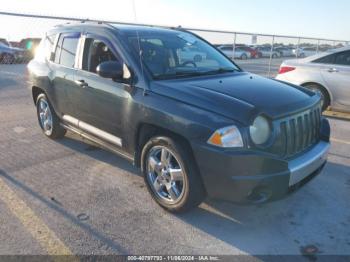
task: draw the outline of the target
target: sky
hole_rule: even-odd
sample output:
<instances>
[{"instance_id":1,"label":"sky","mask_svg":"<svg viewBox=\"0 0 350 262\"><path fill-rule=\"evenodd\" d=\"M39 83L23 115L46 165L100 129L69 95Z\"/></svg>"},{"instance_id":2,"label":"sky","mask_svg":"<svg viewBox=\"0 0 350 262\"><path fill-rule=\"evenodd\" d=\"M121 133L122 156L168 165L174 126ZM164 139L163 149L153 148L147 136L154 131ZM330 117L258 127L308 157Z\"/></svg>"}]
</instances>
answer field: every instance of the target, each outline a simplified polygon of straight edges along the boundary
<instances>
[{"instance_id":1,"label":"sky","mask_svg":"<svg viewBox=\"0 0 350 262\"><path fill-rule=\"evenodd\" d=\"M350 32L349 28L350 22L350 0L291 0L287 1L279 0L169 0L133 0L117 0L90 1L84 0L59 0L55 1L49 0L0 0L6 2L6 5L0 5L0 11L85 18L164 25L225 30L258 33L315 37L342 40L350 40ZM0 36L16 41L27 36L38 36L54 25L62 23L62 21L53 20L53 21L37 19L10 17L0 15ZM222 40L232 39L232 35L214 36Z\"/></svg>"}]
</instances>

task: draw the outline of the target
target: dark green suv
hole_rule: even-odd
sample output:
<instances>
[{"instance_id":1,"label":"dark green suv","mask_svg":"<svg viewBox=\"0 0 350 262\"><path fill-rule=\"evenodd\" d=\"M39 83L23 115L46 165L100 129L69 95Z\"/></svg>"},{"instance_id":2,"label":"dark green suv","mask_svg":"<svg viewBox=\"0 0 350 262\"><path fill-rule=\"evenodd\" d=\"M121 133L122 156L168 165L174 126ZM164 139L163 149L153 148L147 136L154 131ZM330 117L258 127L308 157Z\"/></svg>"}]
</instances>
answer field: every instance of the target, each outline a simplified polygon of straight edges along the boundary
<instances>
[{"instance_id":1,"label":"dark green suv","mask_svg":"<svg viewBox=\"0 0 350 262\"><path fill-rule=\"evenodd\" d=\"M327 120L321 116L320 95L306 89L244 72L221 52L200 37L180 29L171 29L91 23L58 26L48 32L40 44L38 53L28 66L30 75L33 98L36 105L39 123L45 135L53 139L62 138L68 129L124 157L141 168L148 188L153 198L167 210L178 212L187 210L200 204L206 196L244 203L259 203L280 198L309 180L321 171L325 164L329 145L330 128Z\"/></svg>"}]
</instances>

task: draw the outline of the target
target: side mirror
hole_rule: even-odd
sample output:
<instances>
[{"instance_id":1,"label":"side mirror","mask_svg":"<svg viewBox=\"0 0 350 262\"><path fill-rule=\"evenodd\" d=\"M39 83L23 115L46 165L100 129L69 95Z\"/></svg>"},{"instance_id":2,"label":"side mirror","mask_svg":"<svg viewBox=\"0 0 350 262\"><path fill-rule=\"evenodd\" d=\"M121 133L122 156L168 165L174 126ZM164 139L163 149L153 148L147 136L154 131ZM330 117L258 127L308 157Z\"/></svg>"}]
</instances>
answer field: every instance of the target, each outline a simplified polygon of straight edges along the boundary
<instances>
[{"instance_id":1,"label":"side mirror","mask_svg":"<svg viewBox=\"0 0 350 262\"><path fill-rule=\"evenodd\" d=\"M122 80L123 78L123 66L120 62L114 61L106 61L108 62L103 62L97 66L96 71L98 75L104 78L110 78L114 80Z\"/></svg>"}]
</instances>

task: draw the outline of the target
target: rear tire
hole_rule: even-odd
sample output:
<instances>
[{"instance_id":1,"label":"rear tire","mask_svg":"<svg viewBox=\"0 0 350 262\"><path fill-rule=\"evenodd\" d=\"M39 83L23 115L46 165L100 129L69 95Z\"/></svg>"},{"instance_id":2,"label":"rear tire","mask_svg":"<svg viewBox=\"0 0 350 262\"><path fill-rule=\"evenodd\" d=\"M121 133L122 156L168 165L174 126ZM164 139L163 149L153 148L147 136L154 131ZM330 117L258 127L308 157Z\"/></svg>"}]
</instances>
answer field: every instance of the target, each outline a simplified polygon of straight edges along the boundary
<instances>
[{"instance_id":1,"label":"rear tire","mask_svg":"<svg viewBox=\"0 0 350 262\"><path fill-rule=\"evenodd\" d=\"M329 107L330 103L330 97L326 89L323 87L317 84L313 84L312 82L312 84L308 84L304 85L303 86L313 91L318 92L319 92L321 96L322 110L323 111L324 111Z\"/></svg>"},{"instance_id":2,"label":"rear tire","mask_svg":"<svg viewBox=\"0 0 350 262\"><path fill-rule=\"evenodd\" d=\"M204 199L206 195L204 187L193 157L186 145L179 139L162 136L157 136L150 139L143 148L141 158L141 165L146 185L153 199L162 207L171 212L179 213L187 211L198 206Z\"/></svg>"},{"instance_id":3,"label":"rear tire","mask_svg":"<svg viewBox=\"0 0 350 262\"><path fill-rule=\"evenodd\" d=\"M247 58L248 58L246 54L242 54L241 56L241 60L247 60Z\"/></svg>"},{"instance_id":4,"label":"rear tire","mask_svg":"<svg viewBox=\"0 0 350 262\"><path fill-rule=\"evenodd\" d=\"M38 95L36 102L37 111L37 115L39 123L39 125L46 136L52 139L58 139L63 138L66 132L66 130L60 125L60 121L50 103L48 99L44 93Z\"/></svg>"},{"instance_id":5,"label":"rear tire","mask_svg":"<svg viewBox=\"0 0 350 262\"><path fill-rule=\"evenodd\" d=\"M13 55L9 54L8 54L7 53L3 55L1 63L6 64L13 64L15 61L15 57Z\"/></svg>"}]
</instances>

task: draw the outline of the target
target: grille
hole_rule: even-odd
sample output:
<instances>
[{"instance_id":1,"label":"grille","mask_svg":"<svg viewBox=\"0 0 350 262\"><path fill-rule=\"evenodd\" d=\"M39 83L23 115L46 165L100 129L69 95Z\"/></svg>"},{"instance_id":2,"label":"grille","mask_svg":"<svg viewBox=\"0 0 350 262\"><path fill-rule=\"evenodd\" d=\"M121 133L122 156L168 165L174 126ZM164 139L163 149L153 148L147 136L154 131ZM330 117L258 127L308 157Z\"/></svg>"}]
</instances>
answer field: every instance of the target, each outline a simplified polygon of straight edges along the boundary
<instances>
[{"instance_id":1,"label":"grille","mask_svg":"<svg viewBox=\"0 0 350 262\"><path fill-rule=\"evenodd\" d=\"M280 133L280 140L282 147L282 153L285 158L289 158L305 150L319 141L319 137L321 121L321 109L320 104L316 106L295 115L290 116L279 121Z\"/></svg>"}]
</instances>

